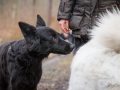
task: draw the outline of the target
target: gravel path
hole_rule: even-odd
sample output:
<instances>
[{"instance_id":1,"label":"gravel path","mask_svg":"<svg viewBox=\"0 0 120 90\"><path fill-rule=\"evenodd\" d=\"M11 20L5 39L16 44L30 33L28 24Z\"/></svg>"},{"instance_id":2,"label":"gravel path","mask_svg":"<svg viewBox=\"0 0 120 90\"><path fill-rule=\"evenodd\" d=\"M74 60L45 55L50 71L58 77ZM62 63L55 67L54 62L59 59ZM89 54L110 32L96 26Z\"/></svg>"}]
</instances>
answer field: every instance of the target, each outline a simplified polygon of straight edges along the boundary
<instances>
[{"instance_id":1,"label":"gravel path","mask_svg":"<svg viewBox=\"0 0 120 90\"><path fill-rule=\"evenodd\" d=\"M47 62L49 63L45 62L45 64L43 61L43 72L42 77L39 84L38 85L38 89L36 90L67 90L68 86L69 79L70 75L70 67L71 61L73 56L70 54L71 55L63 56L58 56L60 57L55 60L51 60Z\"/></svg>"}]
</instances>

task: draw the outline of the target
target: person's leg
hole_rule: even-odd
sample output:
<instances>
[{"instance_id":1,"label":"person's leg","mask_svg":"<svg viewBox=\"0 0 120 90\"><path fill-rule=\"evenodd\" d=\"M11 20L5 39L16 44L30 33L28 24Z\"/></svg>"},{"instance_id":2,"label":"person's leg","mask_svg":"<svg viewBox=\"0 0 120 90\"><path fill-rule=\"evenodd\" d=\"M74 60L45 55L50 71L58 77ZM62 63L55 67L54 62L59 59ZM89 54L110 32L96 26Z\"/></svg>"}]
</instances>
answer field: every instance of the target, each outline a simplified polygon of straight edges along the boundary
<instances>
[{"instance_id":1,"label":"person's leg","mask_svg":"<svg viewBox=\"0 0 120 90\"><path fill-rule=\"evenodd\" d=\"M78 50L82 43L82 42L81 38L74 38L74 43L75 47L73 53L74 54L75 54L77 50Z\"/></svg>"},{"instance_id":2,"label":"person's leg","mask_svg":"<svg viewBox=\"0 0 120 90\"><path fill-rule=\"evenodd\" d=\"M81 38L75 38L75 46L76 52L80 46L81 46L82 42Z\"/></svg>"},{"instance_id":3,"label":"person's leg","mask_svg":"<svg viewBox=\"0 0 120 90\"><path fill-rule=\"evenodd\" d=\"M73 53L75 54L78 49L83 45L88 42L88 37L87 36L83 36L80 38L76 38L75 36L74 40L75 48Z\"/></svg>"}]
</instances>

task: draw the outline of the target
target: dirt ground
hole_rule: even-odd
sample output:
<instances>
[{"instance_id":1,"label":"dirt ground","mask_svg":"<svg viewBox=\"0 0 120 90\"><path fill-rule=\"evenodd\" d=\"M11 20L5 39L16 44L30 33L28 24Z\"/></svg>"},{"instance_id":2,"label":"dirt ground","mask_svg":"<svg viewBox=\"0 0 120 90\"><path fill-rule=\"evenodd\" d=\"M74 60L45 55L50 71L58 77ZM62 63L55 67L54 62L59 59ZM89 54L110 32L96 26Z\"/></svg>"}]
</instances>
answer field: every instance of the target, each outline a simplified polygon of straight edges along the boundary
<instances>
[{"instance_id":1,"label":"dirt ground","mask_svg":"<svg viewBox=\"0 0 120 90\"><path fill-rule=\"evenodd\" d=\"M60 60L54 62L48 65L43 66L43 72L42 77L39 84L38 85L38 89L36 90L67 90L68 86L69 79L70 75L70 66L73 55L71 54L63 57L60 57Z\"/></svg>"}]
</instances>

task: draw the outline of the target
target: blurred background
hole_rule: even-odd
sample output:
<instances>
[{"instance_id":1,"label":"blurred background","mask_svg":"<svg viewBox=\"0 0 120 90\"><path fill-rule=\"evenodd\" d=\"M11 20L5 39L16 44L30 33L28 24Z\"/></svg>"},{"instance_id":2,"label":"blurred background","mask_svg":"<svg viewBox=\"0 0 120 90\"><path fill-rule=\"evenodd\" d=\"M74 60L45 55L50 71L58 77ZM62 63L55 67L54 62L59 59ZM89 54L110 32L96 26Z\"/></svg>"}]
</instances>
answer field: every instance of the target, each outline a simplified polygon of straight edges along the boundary
<instances>
[{"instance_id":1,"label":"blurred background","mask_svg":"<svg viewBox=\"0 0 120 90\"><path fill-rule=\"evenodd\" d=\"M57 13L60 0L0 0L0 41L1 43L11 40L16 40L22 38L22 35L20 30L18 24L19 21L23 21L28 23L32 25L35 25L36 24L37 14L40 14L45 21L48 27L49 26L53 28L57 31L60 32L60 28L58 24L57 17Z\"/></svg>"}]
</instances>

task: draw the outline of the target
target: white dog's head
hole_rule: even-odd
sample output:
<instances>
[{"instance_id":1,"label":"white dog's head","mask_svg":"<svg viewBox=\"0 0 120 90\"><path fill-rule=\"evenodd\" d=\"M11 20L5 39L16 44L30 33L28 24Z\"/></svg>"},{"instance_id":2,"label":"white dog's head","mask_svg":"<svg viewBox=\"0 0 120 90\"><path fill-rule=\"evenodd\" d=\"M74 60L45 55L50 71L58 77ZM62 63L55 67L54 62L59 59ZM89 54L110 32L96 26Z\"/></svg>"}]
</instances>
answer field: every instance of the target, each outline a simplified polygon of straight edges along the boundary
<instances>
[{"instance_id":1,"label":"white dog's head","mask_svg":"<svg viewBox=\"0 0 120 90\"><path fill-rule=\"evenodd\" d=\"M107 12L106 14L100 16L102 17L98 20L97 25L97 27L96 25L90 34L93 40L96 40L96 42L100 43L100 44L105 46L106 47L114 50L118 52L119 50L120 52L120 10L115 10L115 8L112 12L108 11Z\"/></svg>"}]
</instances>

